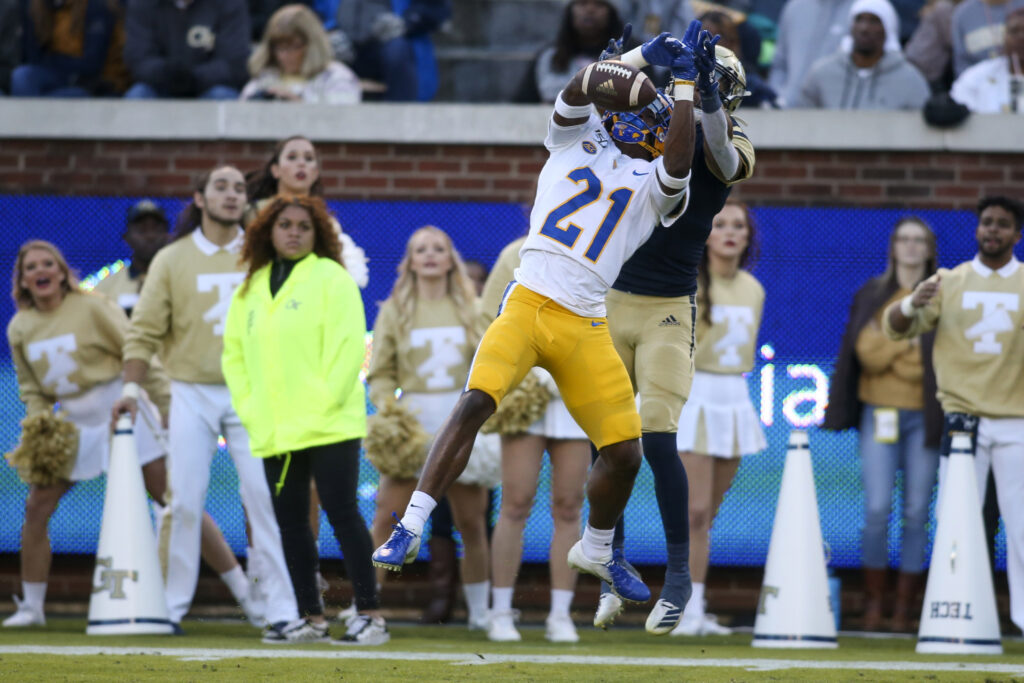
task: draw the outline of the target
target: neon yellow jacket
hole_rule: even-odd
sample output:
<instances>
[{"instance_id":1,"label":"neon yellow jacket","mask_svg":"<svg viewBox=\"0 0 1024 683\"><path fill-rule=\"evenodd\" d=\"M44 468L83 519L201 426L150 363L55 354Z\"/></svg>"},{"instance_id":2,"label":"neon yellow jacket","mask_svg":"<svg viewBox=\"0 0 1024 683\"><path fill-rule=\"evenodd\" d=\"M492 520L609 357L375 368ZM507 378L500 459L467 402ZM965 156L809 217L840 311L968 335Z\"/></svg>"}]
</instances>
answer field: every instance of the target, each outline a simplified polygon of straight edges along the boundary
<instances>
[{"instance_id":1,"label":"neon yellow jacket","mask_svg":"<svg viewBox=\"0 0 1024 683\"><path fill-rule=\"evenodd\" d=\"M266 457L366 436L366 392L359 376L365 353L365 313L357 285L340 264L312 253L296 264L275 297L270 296L270 264L255 272L247 289L238 288L233 297L226 322L222 368L236 411L248 432L253 456Z\"/></svg>"}]
</instances>

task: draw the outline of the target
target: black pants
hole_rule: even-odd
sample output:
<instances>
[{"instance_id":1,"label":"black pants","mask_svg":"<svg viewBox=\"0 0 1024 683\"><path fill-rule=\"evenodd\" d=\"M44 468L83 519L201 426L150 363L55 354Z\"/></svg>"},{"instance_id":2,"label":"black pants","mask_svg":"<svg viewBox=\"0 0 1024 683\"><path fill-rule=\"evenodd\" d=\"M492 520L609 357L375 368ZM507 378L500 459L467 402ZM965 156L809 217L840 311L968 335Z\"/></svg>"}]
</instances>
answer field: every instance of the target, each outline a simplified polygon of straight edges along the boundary
<instances>
[{"instance_id":1,"label":"black pants","mask_svg":"<svg viewBox=\"0 0 1024 683\"><path fill-rule=\"evenodd\" d=\"M347 574L353 584L355 604L359 611L379 608L374 572L370 557L373 550L371 537L357 504L360 440L355 439L337 443L314 447L264 459L264 470L271 492L275 514L280 530L284 554L301 616L320 615L322 611L316 578L318 551L309 520L310 494L310 478L314 478L321 503L340 546Z\"/></svg>"}]
</instances>

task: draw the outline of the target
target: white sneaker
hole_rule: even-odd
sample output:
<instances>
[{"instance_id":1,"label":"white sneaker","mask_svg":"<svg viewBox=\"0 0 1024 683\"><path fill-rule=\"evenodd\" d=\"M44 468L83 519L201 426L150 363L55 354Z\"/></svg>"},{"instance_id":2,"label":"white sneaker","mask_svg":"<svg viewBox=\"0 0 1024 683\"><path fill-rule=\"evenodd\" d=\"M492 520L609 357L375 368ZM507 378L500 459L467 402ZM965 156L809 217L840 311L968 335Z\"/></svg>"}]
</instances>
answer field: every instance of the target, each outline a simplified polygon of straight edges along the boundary
<instances>
[{"instance_id":1,"label":"white sneaker","mask_svg":"<svg viewBox=\"0 0 1024 683\"><path fill-rule=\"evenodd\" d=\"M243 610L249 623L255 627L260 628L267 626L263 610L263 604L259 604L254 601L251 596L246 596L239 601L239 605Z\"/></svg>"},{"instance_id":2,"label":"white sneaker","mask_svg":"<svg viewBox=\"0 0 1024 683\"><path fill-rule=\"evenodd\" d=\"M734 632L732 629L718 623L717 618L712 614L706 614L701 625L701 635L730 635Z\"/></svg>"},{"instance_id":3,"label":"white sneaker","mask_svg":"<svg viewBox=\"0 0 1024 683\"><path fill-rule=\"evenodd\" d=\"M609 592L600 594L599 604L593 622L594 626L599 628L606 629L611 625L614 620L624 610L624 604L622 600L613 593Z\"/></svg>"},{"instance_id":4,"label":"white sneaker","mask_svg":"<svg viewBox=\"0 0 1024 683\"><path fill-rule=\"evenodd\" d=\"M510 610L501 612L492 612L490 616L489 623L487 630L487 636L490 641L497 642L517 642L521 641L521 636L515 626L515 622L519 619L519 610Z\"/></svg>"},{"instance_id":5,"label":"white sneaker","mask_svg":"<svg viewBox=\"0 0 1024 683\"><path fill-rule=\"evenodd\" d=\"M22 628L34 626L45 626L46 622L42 610L37 610L27 604L16 596L12 595L12 598L16 606L16 612L7 618L2 623L3 627L8 628Z\"/></svg>"},{"instance_id":6,"label":"white sneaker","mask_svg":"<svg viewBox=\"0 0 1024 683\"><path fill-rule=\"evenodd\" d=\"M476 615L469 614L467 618L467 628L472 631L477 630L484 631L488 631L490 623L490 614L489 610L485 610L481 613Z\"/></svg>"},{"instance_id":7,"label":"white sneaker","mask_svg":"<svg viewBox=\"0 0 1024 683\"><path fill-rule=\"evenodd\" d=\"M384 619L380 617L372 617L368 615L359 614L350 622L346 634L339 640L331 642L335 644L346 645L363 645L374 646L386 643L391 639Z\"/></svg>"},{"instance_id":8,"label":"white sneaker","mask_svg":"<svg viewBox=\"0 0 1024 683\"><path fill-rule=\"evenodd\" d=\"M545 621L546 629L545 638L549 641L555 643L575 643L579 641L579 637L572 619L567 615L549 615Z\"/></svg>"},{"instance_id":9,"label":"white sneaker","mask_svg":"<svg viewBox=\"0 0 1024 683\"><path fill-rule=\"evenodd\" d=\"M656 635L662 635L667 634L673 630L680 622L683 613L683 609L673 603L663 599L659 599L650 613L646 621L645 627L647 632Z\"/></svg>"},{"instance_id":10,"label":"white sneaker","mask_svg":"<svg viewBox=\"0 0 1024 683\"><path fill-rule=\"evenodd\" d=\"M670 636L697 636L702 634L702 623L704 618L702 614L692 614L684 611L682 616L678 623L670 632Z\"/></svg>"},{"instance_id":11,"label":"white sneaker","mask_svg":"<svg viewBox=\"0 0 1024 683\"><path fill-rule=\"evenodd\" d=\"M330 642L327 623L314 624L304 619L299 619L291 622L282 622L268 627L264 632L262 642L269 644L285 644Z\"/></svg>"},{"instance_id":12,"label":"white sneaker","mask_svg":"<svg viewBox=\"0 0 1024 683\"><path fill-rule=\"evenodd\" d=\"M338 613L335 620L344 625L347 629L351 624L354 619L358 616L358 612L355 603L352 603L351 605Z\"/></svg>"}]
</instances>

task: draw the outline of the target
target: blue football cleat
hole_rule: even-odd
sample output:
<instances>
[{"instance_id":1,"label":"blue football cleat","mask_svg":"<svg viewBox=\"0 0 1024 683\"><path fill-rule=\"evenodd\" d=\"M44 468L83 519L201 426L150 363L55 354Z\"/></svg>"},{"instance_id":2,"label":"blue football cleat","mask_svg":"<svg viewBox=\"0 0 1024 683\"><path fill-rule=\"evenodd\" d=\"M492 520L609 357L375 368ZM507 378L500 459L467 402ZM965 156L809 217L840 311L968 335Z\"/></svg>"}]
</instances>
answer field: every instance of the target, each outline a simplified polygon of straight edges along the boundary
<instances>
[{"instance_id":1,"label":"blue football cleat","mask_svg":"<svg viewBox=\"0 0 1024 683\"><path fill-rule=\"evenodd\" d=\"M420 537L407 529L397 518L397 514L393 513L396 522L393 526L393 531L389 539L372 554L372 564L377 567L383 568L391 571L400 572L404 564L412 562L417 556L420 544Z\"/></svg>"},{"instance_id":2,"label":"blue football cleat","mask_svg":"<svg viewBox=\"0 0 1024 683\"><path fill-rule=\"evenodd\" d=\"M606 562L592 561L585 556L582 547L582 541L578 541L568 553L568 563L571 568L596 576L609 584L613 593L625 601L642 603L648 601L651 595L649 590L640 577L630 572L624 559L617 558L613 555L612 559Z\"/></svg>"}]
</instances>

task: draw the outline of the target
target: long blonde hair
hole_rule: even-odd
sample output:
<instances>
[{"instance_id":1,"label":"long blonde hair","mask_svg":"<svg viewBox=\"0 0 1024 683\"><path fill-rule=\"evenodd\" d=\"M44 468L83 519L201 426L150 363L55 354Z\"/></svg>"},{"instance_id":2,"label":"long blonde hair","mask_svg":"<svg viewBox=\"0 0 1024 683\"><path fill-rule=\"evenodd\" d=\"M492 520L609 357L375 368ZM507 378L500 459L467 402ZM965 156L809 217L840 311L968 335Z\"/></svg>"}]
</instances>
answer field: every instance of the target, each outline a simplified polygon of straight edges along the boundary
<instances>
[{"instance_id":1,"label":"long blonde hair","mask_svg":"<svg viewBox=\"0 0 1024 683\"><path fill-rule=\"evenodd\" d=\"M12 280L12 297L18 310L25 310L34 308L35 304L28 289L22 286L22 271L27 253L32 250L41 250L49 252L54 258L65 278L61 288L65 296L72 291L78 291L79 283L76 273L71 269L59 248L47 241L41 240L31 240L24 243L19 249L13 269Z\"/></svg>"},{"instance_id":2,"label":"long blonde hair","mask_svg":"<svg viewBox=\"0 0 1024 683\"><path fill-rule=\"evenodd\" d=\"M407 333L412 322L418 301L417 286L417 276L411 267L412 255L412 245L419 235L426 233L432 233L441 237L451 254L452 266L447 274L446 293L454 302L458 318L467 333L467 342L474 348L482 335L475 304L476 291L472 281L468 275L463 261L459 253L455 248L450 237L444 230L432 225L426 225L414 231L407 242L404 256L396 269L398 277L387 300L392 302L398 314L400 327L403 334Z\"/></svg>"},{"instance_id":3,"label":"long blonde hair","mask_svg":"<svg viewBox=\"0 0 1024 683\"><path fill-rule=\"evenodd\" d=\"M253 77L269 67L279 67L273 55L273 42L298 36L306 42L306 51L300 74L306 79L312 79L327 68L333 58L333 54L328 37L318 17L306 6L299 4L290 4L279 8L269 19L261 41L248 60L248 70Z\"/></svg>"}]
</instances>

